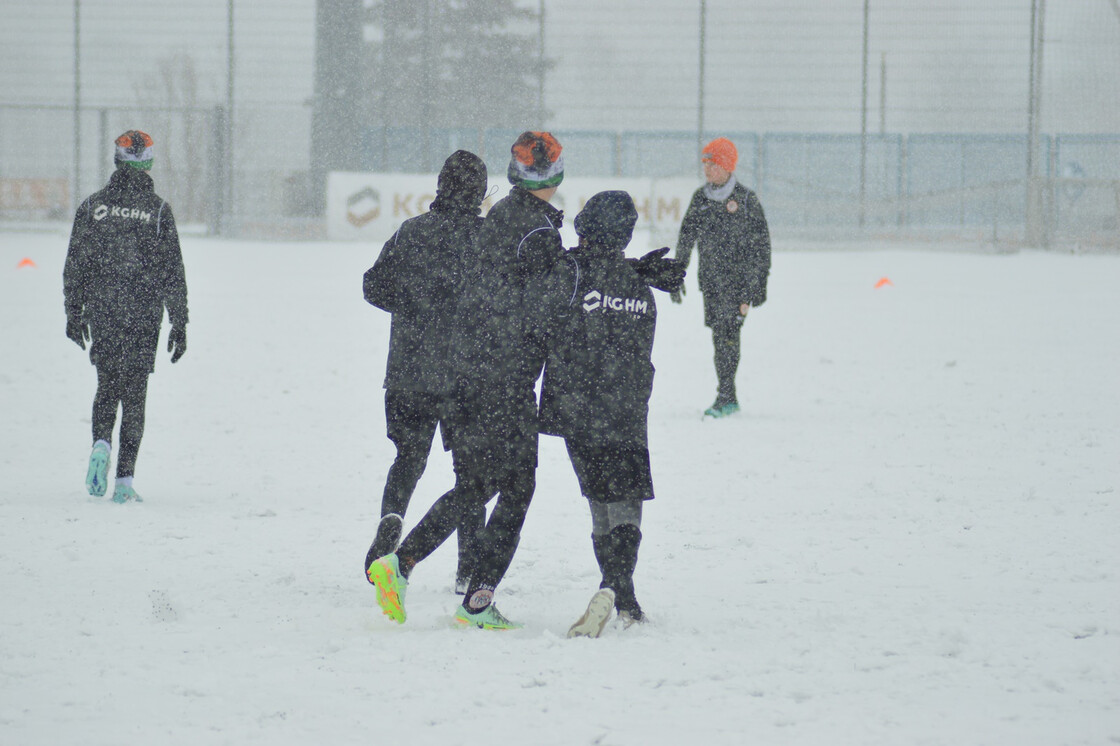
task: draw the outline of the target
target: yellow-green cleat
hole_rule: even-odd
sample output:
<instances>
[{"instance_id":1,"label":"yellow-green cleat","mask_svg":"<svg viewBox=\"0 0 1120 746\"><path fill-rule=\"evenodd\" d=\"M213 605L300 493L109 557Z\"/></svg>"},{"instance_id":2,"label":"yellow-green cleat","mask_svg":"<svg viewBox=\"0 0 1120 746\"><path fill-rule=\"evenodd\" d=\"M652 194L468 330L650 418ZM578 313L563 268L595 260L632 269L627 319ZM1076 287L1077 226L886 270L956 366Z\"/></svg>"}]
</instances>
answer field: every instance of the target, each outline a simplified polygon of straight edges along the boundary
<instances>
[{"instance_id":1,"label":"yellow-green cleat","mask_svg":"<svg viewBox=\"0 0 1120 746\"><path fill-rule=\"evenodd\" d=\"M407 586L407 579L400 573L398 556L394 553L377 559L372 562L367 570L367 578L377 589L377 601L383 613L392 620L400 624L404 623L406 619L406 613L404 603Z\"/></svg>"},{"instance_id":2,"label":"yellow-green cleat","mask_svg":"<svg viewBox=\"0 0 1120 746\"><path fill-rule=\"evenodd\" d=\"M521 629L523 625L509 620L502 615L495 605L491 604L477 613L471 613L465 606L460 606L453 618L454 623L461 628L474 628L492 630L504 630Z\"/></svg>"}]
</instances>

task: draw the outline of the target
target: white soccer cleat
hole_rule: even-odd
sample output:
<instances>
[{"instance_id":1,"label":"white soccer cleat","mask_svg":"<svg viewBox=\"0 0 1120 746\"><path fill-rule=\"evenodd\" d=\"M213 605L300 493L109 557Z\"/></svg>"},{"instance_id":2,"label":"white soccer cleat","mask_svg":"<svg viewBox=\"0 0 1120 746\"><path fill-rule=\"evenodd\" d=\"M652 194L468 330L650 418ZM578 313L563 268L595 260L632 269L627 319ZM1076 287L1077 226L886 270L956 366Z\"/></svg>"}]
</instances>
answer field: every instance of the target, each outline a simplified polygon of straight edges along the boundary
<instances>
[{"instance_id":1,"label":"white soccer cleat","mask_svg":"<svg viewBox=\"0 0 1120 746\"><path fill-rule=\"evenodd\" d=\"M615 606L615 592L609 588L602 588L593 595L584 614L571 626L567 634L567 638L582 637L588 637L595 638L599 637L610 618Z\"/></svg>"}]
</instances>

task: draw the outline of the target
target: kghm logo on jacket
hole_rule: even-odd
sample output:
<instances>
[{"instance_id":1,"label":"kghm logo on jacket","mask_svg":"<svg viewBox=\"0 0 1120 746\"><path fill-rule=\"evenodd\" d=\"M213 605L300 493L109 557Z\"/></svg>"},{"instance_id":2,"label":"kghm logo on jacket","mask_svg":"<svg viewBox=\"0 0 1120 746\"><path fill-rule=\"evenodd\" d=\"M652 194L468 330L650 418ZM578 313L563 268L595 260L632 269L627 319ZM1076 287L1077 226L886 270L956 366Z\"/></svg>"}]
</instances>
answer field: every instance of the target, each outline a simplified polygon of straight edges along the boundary
<instances>
[{"instance_id":1,"label":"kghm logo on jacket","mask_svg":"<svg viewBox=\"0 0 1120 746\"><path fill-rule=\"evenodd\" d=\"M95 221L100 221L108 216L139 220L146 223L150 222L152 217L150 213L139 209L115 206L109 206L105 204L100 204L94 210L92 215Z\"/></svg>"},{"instance_id":2,"label":"kghm logo on jacket","mask_svg":"<svg viewBox=\"0 0 1120 746\"><path fill-rule=\"evenodd\" d=\"M596 290L592 290L583 297L583 309L587 312L593 312L597 310L608 311L616 311L637 314L646 314L648 310L648 301L629 298L621 298L603 294Z\"/></svg>"}]
</instances>

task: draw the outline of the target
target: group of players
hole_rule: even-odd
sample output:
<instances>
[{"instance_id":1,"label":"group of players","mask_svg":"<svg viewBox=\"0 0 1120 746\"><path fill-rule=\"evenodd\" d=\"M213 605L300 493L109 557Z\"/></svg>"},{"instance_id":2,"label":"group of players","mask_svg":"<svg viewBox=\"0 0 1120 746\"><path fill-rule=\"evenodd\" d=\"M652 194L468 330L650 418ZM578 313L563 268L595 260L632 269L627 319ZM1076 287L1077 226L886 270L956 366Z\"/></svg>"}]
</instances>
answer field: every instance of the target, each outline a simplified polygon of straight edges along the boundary
<instances>
[{"instance_id":1,"label":"group of players","mask_svg":"<svg viewBox=\"0 0 1120 746\"><path fill-rule=\"evenodd\" d=\"M718 399L706 413L717 418L738 410L728 349L750 307L765 300L765 282L743 272L712 271L711 260L719 258L700 238L728 220L709 210L712 199L699 190L685 216L677 259L666 259L667 247L631 261L624 256L638 216L632 198L623 191L600 192L589 199L574 220L579 246L565 251L559 232L564 215L549 203L564 177L562 146L550 133L528 131L513 144L507 175L513 189L482 218L478 217L486 186L486 168L476 155L458 150L442 167L430 212L404 222L365 277L365 299L392 314L386 393L386 422L398 452L387 479L378 531L364 563L384 614L400 623L406 621L405 595L413 568L458 530L459 556L456 590L464 595L453 621L463 627L518 629L493 603L495 590L511 563L534 490L538 432L563 437L581 489L590 506L593 548L602 582L568 636L599 636L615 609L623 627L646 620L634 588L644 502L654 497L647 437L647 417L654 372L651 358L657 311L650 286L670 292L679 303L689 251L700 242L706 320L718 336L715 359L721 380ZM399 544L404 512L425 464L437 423L454 460L455 482ZM766 274L769 266L769 239L757 200L732 178L733 160L723 172L718 196L727 217L765 235ZM704 151L708 160L735 147L721 138ZM719 292L734 273L743 276L735 290ZM539 404L534 388L543 371ZM484 508L496 496L488 520Z\"/></svg>"},{"instance_id":2,"label":"group of players","mask_svg":"<svg viewBox=\"0 0 1120 746\"><path fill-rule=\"evenodd\" d=\"M707 184L695 194L685 215L675 260L662 248L635 260L624 257L638 216L632 198L624 191L603 191L590 198L573 221L580 245L566 250L559 234L564 216L550 201L564 177L563 148L550 132L526 131L513 143L507 175L513 189L481 217L488 177L483 160L463 149L452 154L441 169L430 211L402 223L363 278L365 299L392 314L385 401L388 435L398 449L385 486L378 529L363 565L383 613L403 624L408 579L414 567L457 531L459 554L456 589L464 598L453 619L462 627L518 629L493 603L494 593L513 559L534 489L539 433L562 436L592 516L592 546L603 577L586 610L568 635L598 637L616 609L624 627L647 619L633 589L644 502L654 497L647 437L647 416L654 372L651 359L657 309L650 287L662 289L679 303L692 245L699 246L699 282L715 346L719 396L705 414L721 418L739 409L734 387L740 326L749 309L764 302L770 257L769 233L756 196L733 178L737 155L731 142L719 137L702 151ZM172 323L167 346L175 363L186 350L187 294L181 251L170 206L155 194L151 177L153 142L148 134L132 129L114 141L116 170L106 187L83 201L75 217L64 273L67 336L89 353L98 375L86 487L93 496L106 494L111 444L118 406L122 417L113 502L141 501L131 483L144 423L147 377L153 370L164 307ZM424 469L437 424L454 461L455 483L401 540L407 505ZM539 403L534 391L543 372Z\"/></svg>"}]
</instances>

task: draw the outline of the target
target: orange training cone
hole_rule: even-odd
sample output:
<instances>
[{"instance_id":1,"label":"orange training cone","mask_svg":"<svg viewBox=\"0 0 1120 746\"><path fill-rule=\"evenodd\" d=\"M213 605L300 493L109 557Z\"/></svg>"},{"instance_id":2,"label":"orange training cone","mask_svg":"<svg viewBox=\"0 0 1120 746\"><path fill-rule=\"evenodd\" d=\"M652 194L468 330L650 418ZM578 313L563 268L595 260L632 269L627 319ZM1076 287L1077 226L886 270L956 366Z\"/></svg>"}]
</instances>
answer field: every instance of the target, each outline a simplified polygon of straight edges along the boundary
<instances>
[{"instance_id":1,"label":"orange training cone","mask_svg":"<svg viewBox=\"0 0 1120 746\"><path fill-rule=\"evenodd\" d=\"M18 264L17 268L31 267L32 268L36 267L36 264L29 258L24 257Z\"/></svg>"},{"instance_id":2,"label":"orange training cone","mask_svg":"<svg viewBox=\"0 0 1120 746\"><path fill-rule=\"evenodd\" d=\"M874 286L876 289L881 288L885 286L893 286L893 284L888 277L883 277L877 281Z\"/></svg>"}]
</instances>

